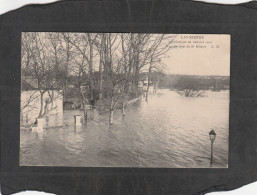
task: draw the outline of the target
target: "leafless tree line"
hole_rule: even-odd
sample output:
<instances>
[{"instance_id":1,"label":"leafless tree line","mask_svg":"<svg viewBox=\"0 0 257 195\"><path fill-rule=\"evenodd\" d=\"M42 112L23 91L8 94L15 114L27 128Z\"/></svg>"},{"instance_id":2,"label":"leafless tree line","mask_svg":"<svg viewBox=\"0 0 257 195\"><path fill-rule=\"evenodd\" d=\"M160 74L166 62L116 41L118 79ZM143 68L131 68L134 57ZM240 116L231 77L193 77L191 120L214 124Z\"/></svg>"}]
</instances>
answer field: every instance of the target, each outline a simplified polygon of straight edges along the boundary
<instances>
[{"instance_id":1,"label":"leafless tree line","mask_svg":"<svg viewBox=\"0 0 257 195\"><path fill-rule=\"evenodd\" d=\"M43 115L42 111L44 94L49 92L50 102L54 100L53 94L51 94L49 90L57 87L63 90L64 99L67 95L68 85L71 84L79 91L79 95L84 109L84 117L87 118L87 104L94 106L96 104L107 106L109 111L109 120L111 125L113 122L113 113L118 104L122 103L133 94L136 98L140 92L138 88L141 72L147 73L149 83L154 72L165 72L165 65L160 61L170 48L175 35L157 34L121 33L66 33L46 32L42 33L36 32L27 32L22 34L22 49L21 53L23 74L28 75L37 80L41 98L41 107L39 115ZM147 91L150 89L148 85Z\"/></svg>"}]
</instances>

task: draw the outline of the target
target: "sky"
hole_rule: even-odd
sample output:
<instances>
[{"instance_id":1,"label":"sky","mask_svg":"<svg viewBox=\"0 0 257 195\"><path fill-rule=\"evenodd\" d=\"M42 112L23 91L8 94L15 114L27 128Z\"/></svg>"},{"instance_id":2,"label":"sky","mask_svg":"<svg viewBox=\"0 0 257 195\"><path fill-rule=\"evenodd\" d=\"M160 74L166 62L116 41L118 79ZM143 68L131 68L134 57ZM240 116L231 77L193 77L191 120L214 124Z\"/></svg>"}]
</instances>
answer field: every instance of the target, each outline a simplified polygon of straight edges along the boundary
<instances>
[{"instance_id":1,"label":"sky","mask_svg":"<svg viewBox=\"0 0 257 195\"><path fill-rule=\"evenodd\" d=\"M167 45L175 35L175 38L171 44L171 48L167 52L165 55L161 56L161 62L166 65L165 73L168 74L191 75L203 75L226 76L230 76L230 35L226 34L175 34L170 34L169 38L163 43ZM94 69L98 71L99 59L100 58L94 57ZM118 51L122 50L119 37L117 40L118 47ZM46 33L40 33L40 37L45 38ZM146 71L148 71L148 65L146 65ZM82 35L81 33L78 34Z\"/></svg>"},{"instance_id":2,"label":"sky","mask_svg":"<svg viewBox=\"0 0 257 195\"><path fill-rule=\"evenodd\" d=\"M162 60L163 63L166 64L166 73L169 74L200 75L209 75L230 76L230 35L207 34L188 34L186 35L182 34L178 34L172 44L173 48L168 51L166 55Z\"/></svg>"}]
</instances>

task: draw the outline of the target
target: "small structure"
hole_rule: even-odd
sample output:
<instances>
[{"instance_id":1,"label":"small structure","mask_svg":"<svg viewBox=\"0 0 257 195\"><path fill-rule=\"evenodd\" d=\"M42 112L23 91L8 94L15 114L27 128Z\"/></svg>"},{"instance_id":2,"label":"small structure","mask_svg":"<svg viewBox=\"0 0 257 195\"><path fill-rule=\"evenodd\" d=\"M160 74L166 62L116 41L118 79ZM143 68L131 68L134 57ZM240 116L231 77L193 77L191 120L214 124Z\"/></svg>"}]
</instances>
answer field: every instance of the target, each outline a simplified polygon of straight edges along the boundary
<instances>
[{"instance_id":1,"label":"small structure","mask_svg":"<svg viewBox=\"0 0 257 195\"><path fill-rule=\"evenodd\" d=\"M33 79L32 77L24 77L23 76L21 85L20 108L20 115L21 127L31 127L32 124L33 128L35 128L36 127L34 123L36 118L39 116L42 116L54 114L61 114L62 116L63 110L63 97L62 90L53 88L39 88L37 79ZM42 125L39 117L37 120L39 124L38 125ZM42 124L44 125L43 121Z\"/></svg>"},{"instance_id":2,"label":"small structure","mask_svg":"<svg viewBox=\"0 0 257 195\"><path fill-rule=\"evenodd\" d=\"M150 81L148 85L148 79L144 81L143 82L143 91L146 92L149 84L149 87L148 92L152 93L153 95L154 91L154 83Z\"/></svg>"},{"instance_id":3,"label":"small structure","mask_svg":"<svg viewBox=\"0 0 257 195\"><path fill-rule=\"evenodd\" d=\"M74 125L82 125L83 119L82 121L82 116L80 115L74 115Z\"/></svg>"},{"instance_id":4,"label":"small structure","mask_svg":"<svg viewBox=\"0 0 257 195\"><path fill-rule=\"evenodd\" d=\"M32 126L31 129L32 131L41 132L43 131L44 123L44 118L42 117L38 117L40 118L37 118L35 122Z\"/></svg>"}]
</instances>

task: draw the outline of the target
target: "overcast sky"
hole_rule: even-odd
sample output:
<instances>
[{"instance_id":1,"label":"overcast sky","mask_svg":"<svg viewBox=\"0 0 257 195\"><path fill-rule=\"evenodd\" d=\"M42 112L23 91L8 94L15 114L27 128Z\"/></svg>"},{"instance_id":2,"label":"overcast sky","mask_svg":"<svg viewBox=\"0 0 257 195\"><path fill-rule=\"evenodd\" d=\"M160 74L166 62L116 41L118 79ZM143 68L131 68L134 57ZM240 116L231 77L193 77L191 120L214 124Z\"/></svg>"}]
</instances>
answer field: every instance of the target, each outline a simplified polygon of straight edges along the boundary
<instances>
[{"instance_id":1,"label":"overcast sky","mask_svg":"<svg viewBox=\"0 0 257 195\"><path fill-rule=\"evenodd\" d=\"M199 75L215 75L230 76L230 35L198 35L192 34L190 35L177 35L173 46L185 46L185 48L173 48L168 52L166 57L161 60L167 65L166 73L171 74ZM197 41L199 43L193 43L193 41ZM207 48L201 48L199 47L206 47ZM195 48L191 48L192 45ZM191 43L187 42L191 41Z\"/></svg>"}]
</instances>

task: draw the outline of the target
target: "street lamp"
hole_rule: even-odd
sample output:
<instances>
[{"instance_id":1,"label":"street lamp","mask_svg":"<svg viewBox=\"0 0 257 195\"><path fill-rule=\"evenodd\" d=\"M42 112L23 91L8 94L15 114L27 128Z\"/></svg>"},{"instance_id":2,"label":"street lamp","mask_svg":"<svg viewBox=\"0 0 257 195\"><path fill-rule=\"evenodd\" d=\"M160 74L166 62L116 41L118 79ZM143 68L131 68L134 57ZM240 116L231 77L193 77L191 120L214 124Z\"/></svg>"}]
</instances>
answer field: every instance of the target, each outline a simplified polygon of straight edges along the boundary
<instances>
[{"instance_id":1,"label":"street lamp","mask_svg":"<svg viewBox=\"0 0 257 195\"><path fill-rule=\"evenodd\" d=\"M211 143L211 159L210 166L212 166L213 162L213 144L215 140L216 136L216 134L214 130L211 130L209 133L209 135Z\"/></svg>"}]
</instances>

